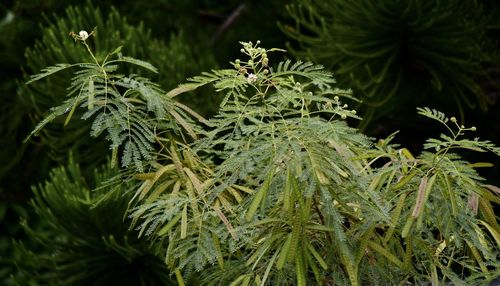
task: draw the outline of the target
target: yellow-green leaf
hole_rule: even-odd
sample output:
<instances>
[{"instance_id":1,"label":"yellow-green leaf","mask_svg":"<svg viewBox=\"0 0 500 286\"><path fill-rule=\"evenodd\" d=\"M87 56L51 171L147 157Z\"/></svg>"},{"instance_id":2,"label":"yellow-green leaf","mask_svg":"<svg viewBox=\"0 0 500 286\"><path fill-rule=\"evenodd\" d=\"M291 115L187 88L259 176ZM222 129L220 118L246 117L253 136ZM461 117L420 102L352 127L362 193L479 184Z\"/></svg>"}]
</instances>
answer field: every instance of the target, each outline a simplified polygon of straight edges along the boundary
<instances>
[{"instance_id":1,"label":"yellow-green leaf","mask_svg":"<svg viewBox=\"0 0 500 286\"><path fill-rule=\"evenodd\" d=\"M293 194L291 184L292 177L290 169L288 169L287 172L287 176L283 192L283 209L286 213L291 207L291 201Z\"/></svg>"},{"instance_id":2,"label":"yellow-green leaf","mask_svg":"<svg viewBox=\"0 0 500 286\"><path fill-rule=\"evenodd\" d=\"M412 216L416 218L419 217L422 212L424 208L435 181L436 175L435 173L430 179L427 179L427 176L424 176L421 181L418 192L416 201L413 212L412 211Z\"/></svg>"},{"instance_id":3,"label":"yellow-green leaf","mask_svg":"<svg viewBox=\"0 0 500 286\"><path fill-rule=\"evenodd\" d=\"M271 270L275 260L276 260L277 254L277 252L275 252L275 253L269 262L267 266L263 277L261 283L260 281L260 286L264 286L266 281L267 281L268 276Z\"/></svg>"},{"instance_id":4,"label":"yellow-green leaf","mask_svg":"<svg viewBox=\"0 0 500 286\"><path fill-rule=\"evenodd\" d=\"M456 196L452 190L451 187L448 177L445 175L443 174L439 177L442 178L442 181L449 198L449 200L448 200L451 206L452 214L455 217L457 214L457 207Z\"/></svg>"},{"instance_id":5,"label":"yellow-green leaf","mask_svg":"<svg viewBox=\"0 0 500 286\"><path fill-rule=\"evenodd\" d=\"M414 170L407 175L400 179L399 182L394 185L393 189L398 189L402 187L408 183L417 173L417 172L418 171Z\"/></svg>"},{"instance_id":6,"label":"yellow-green leaf","mask_svg":"<svg viewBox=\"0 0 500 286\"><path fill-rule=\"evenodd\" d=\"M252 219L256 211L260 204L263 200L266 195L273 177L274 176L273 171L270 171L267 177L263 183L261 187L254 196L254 197L248 210L246 214L246 220L249 221Z\"/></svg>"},{"instance_id":7,"label":"yellow-green leaf","mask_svg":"<svg viewBox=\"0 0 500 286\"><path fill-rule=\"evenodd\" d=\"M380 254L387 258L389 261L393 263L399 267L401 267L403 266L403 262L398 259L394 254L390 253L387 249L372 241L368 241L368 246L375 251Z\"/></svg>"},{"instance_id":8,"label":"yellow-green leaf","mask_svg":"<svg viewBox=\"0 0 500 286\"><path fill-rule=\"evenodd\" d=\"M180 94L187 92L192 91L205 84L193 83L186 83L188 84L183 84L169 91L166 95L170 97L174 97Z\"/></svg>"},{"instance_id":9,"label":"yellow-green leaf","mask_svg":"<svg viewBox=\"0 0 500 286\"><path fill-rule=\"evenodd\" d=\"M304 264L302 252L300 252L296 255L295 264L296 268L297 286L306 286L306 275L305 266Z\"/></svg>"},{"instance_id":10,"label":"yellow-green leaf","mask_svg":"<svg viewBox=\"0 0 500 286\"><path fill-rule=\"evenodd\" d=\"M162 236L166 234L167 232L171 230L174 225L181 219L182 213L180 212L175 216L164 226L158 231L158 236Z\"/></svg>"},{"instance_id":11,"label":"yellow-green leaf","mask_svg":"<svg viewBox=\"0 0 500 286\"><path fill-rule=\"evenodd\" d=\"M473 255L480 267L484 274L489 272L485 264L481 255L474 245L470 242L468 240L464 240L467 244Z\"/></svg>"},{"instance_id":12,"label":"yellow-green leaf","mask_svg":"<svg viewBox=\"0 0 500 286\"><path fill-rule=\"evenodd\" d=\"M141 193L138 200L142 200L147 194L157 181L160 179L163 174L169 171L175 170L175 166L174 164L170 164L161 167L155 172L155 176L150 180L146 181L145 184L146 184Z\"/></svg>"},{"instance_id":13,"label":"yellow-green leaf","mask_svg":"<svg viewBox=\"0 0 500 286\"><path fill-rule=\"evenodd\" d=\"M88 84L88 109L90 110L94 108L94 96L95 92L94 85L94 81L91 79Z\"/></svg>"},{"instance_id":14,"label":"yellow-green leaf","mask_svg":"<svg viewBox=\"0 0 500 286\"><path fill-rule=\"evenodd\" d=\"M285 264L286 260L287 262L288 253L290 249L292 237L292 235L293 234L289 233L286 238L285 242L281 248L281 249L276 265L277 269L282 269Z\"/></svg>"},{"instance_id":15,"label":"yellow-green leaf","mask_svg":"<svg viewBox=\"0 0 500 286\"><path fill-rule=\"evenodd\" d=\"M430 267L432 268L431 277L431 286L439 286L439 281L436 267L437 266L433 265Z\"/></svg>"},{"instance_id":16,"label":"yellow-green leaf","mask_svg":"<svg viewBox=\"0 0 500 286\"><path fill-rule=\"evenodd\" d=\"M321 256L310 243L307 243L307 247L309 251L313 256L319 264L324 270L327 270L328 267L327 264Z\"/></svg>"},{"instance_id":17,"label":"yellow-green leaf","mask_svg":"<svg viewBox=\"0 0 500 286\"><path fill-rule=\"evenodd\" d=\"M180 286L185 286L185 283L181 273L179 269L176 269L175 272L176 278L179 285Z\"/></svg>"},{"instance_id":18,"label":"yellow-green leaf","mask_svg":"<svg viewBox=\"0 0 500 286\"><path fill-rule=\"evenodd\" d=\"M309 224L304 226L306 227L304 228L308 229L322 231L328 232L332 232L335 230L332 228L324 225L314 224Z\"/></svg>"},{"instance_id":19,"label":"yellow-green leaf","mask_svg":"<svg viewBox=\"0 0 500 286\"><path fill-rule=\"evenodd\" d=\"M402 209L404 205L407 194L408 193L403 193L400 197L396 206L392 213L391 218L391 224L384 238L384 244L385 244L391 239L399 220L401 213Z\"/></svg>"},{"instance_id":20,"label":"yellow-green leaf","mask_svg":"<svg viewBox=\"0 0 500 286\"><path fill-rule=\"evenodd\" d=\"M238 185L233 185L233 187L244 192L248 194L251 194L255 191L247 187Z\"/></svg>"},{"instance_id":21,"label":"yellow-green leaf","mask_svg":"<svg viewBox=\"0 0 500 286\"><path fill-rule=\"evenodd\" d=\"M477 163L468 164L468 167L477 168L489 167L493 167L494 165L494 164L487 162L475 162Z\"/></svg>"},{"instance_id":22,"label":"yellow-green leaf","mask_svg":"<svg viewBox=\"0 0 500 286\"><path fill-rule=\"evenodd\" d=\"M224 267L224 261L221 248L219 239L218 238L215 234L212 234L212 239L214 242L216 253L216 258L221 269L225 268Z\"/></svg>"},{"instance_id":23,"label":"yellow-green leaf","mask_svg":"<svg viewBox=\"0 0 500 286\"><path fill-rule=\"evenodd\" d=\"M227 187L229 188L227 189L230 194L235 198L238 203L240 203L244 200L243 199L239 193L238 191L231 187Z\"/></svg>"},{"instance_id":24,"label":"yellow-green leaf","mask_svg":"<svg viewBox=\"0 0 500 286\"><path fill-rule=\"evenodd\" d=\"M187 229L188 225L187 218L187 205L184 205L183 211L182 212L181 229L181 239L183 239L187 237Z\"/></svg>"},{"instance_id":25,"label":"yellow-green leaf","mask_svg":"<svg viewBox=\"0 0 500 286\"><path fill-rule=\"evenodd\" d=\"M401 234L403 238L407 237L407 236L410 231L412 226L415 219L415 217L411 216L409 216L402 230L402 232Z\"/></svg>"},{"instance_id":26,"label":"yellow-green leaf","mask_svg":"<svg viewBox=\"0 0 500 286\"><path fill-rule=\"evenodd\" d=\"M77 106L78 106L79 100L79 95L75 100L75 101L69 113L66 118L65 122L64 123L64 127L66 127L71 119Z\"/></svg>"},{"instance_id":27,"label":"yellow-green leaf","mask_svg":"<svg viewBox=\"0 0 500 286\"><path fill-rule=\"evenodd\" d=\"M412 217L417 218L420 214L423 206L426 193L426 188L428 180L428 176L424 176L421 180L419 187L415 204L412 214L411 213Z\"/></svg>"},{"instance_id":28,"label":"yellow-green leaf","mask_svg":"<svg viewBox=\"0 0 500 286\"><path fill-rule=\"evenodd\" d=\"M199 179L189 168L185 167L183 169L191 181L194 187L198 194L202 194L203 193L203 189L201 181Z\"/></svg>"},{"instance_id":29,"label":"yellow-green leaf","mask_svg":"<svg viewBox=\"0 0 500 286\"><path fill-rule=\"evenodd\" d=\"M407 148L402 148L401 151L404 156L410 160L415 160L414 156L411 153Z\"/></svg>"},{"instance_id":30,"label":"yellow-green leaf","mask_svg":"<svg viewBox=\"0 0 500 286\"><path fill-rule=\"evenodd\" d=\"M491 235L492 235L496 242L497 246L497 248L500 248L500 235L498 231L492 227L486 222L482 220L479 220L479 223L483 224L488 230Z\"/></svg>"}]
</instances>

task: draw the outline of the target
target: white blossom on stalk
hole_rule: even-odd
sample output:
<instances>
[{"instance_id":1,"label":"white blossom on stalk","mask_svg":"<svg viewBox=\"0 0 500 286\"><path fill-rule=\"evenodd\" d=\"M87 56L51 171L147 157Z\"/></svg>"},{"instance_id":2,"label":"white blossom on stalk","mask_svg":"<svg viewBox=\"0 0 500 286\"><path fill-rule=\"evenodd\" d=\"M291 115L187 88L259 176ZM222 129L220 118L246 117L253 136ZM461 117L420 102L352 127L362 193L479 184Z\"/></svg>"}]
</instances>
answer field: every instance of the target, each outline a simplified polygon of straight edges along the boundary
<instances>
[{"instance_id":1,"label":"white blossom on stalk","mask_svg":"<svg viewBox=\"0 0 500 286\"><path fill-rule=\"evenodd\" d=\"M257 80L257 76L255 74L251 73L249 73L247 79L248 83L251 83L249 84L256 82Z\"/></svg>"},{"instance_id":2,"label":"white blossom on stalk","mask_svg":"<svg viewBox=\"0 0 500 286\"><path fill-rule=\"evenodd\" d=\"M87 31L83 30L82 29L79 33L79 37L84 41L89 37L89 35Z\"/></svg>"}]
</instances>

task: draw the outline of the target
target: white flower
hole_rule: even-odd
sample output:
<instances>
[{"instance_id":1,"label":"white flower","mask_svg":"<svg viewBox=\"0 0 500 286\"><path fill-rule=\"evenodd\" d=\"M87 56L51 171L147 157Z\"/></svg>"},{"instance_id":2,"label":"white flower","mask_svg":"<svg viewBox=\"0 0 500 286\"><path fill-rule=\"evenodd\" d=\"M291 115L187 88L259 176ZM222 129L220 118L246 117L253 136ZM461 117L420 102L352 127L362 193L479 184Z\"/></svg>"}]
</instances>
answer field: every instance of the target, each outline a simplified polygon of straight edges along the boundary
<instances>
[{"instance_id":1,"label":"white flower","mask_svg":"<svg viewBox=\"0 0 500 286\"><path fill-rule=\"evenodd\" d=\"M248 83L251 83L249 84L256 82L257 80L257 76L255 74L251 73L249 73L247 79Z\"/></svg>"},{"instance_id":2,"label":"white flower","mask_svg":"<svg viewBox=\"0 0 500 286\"><path fill-rule=\"evenodd\" d=\"M89 36L89 34L84 30L83 30L79 32L79 36L84 42Z\"/></svg>"}]
</instances>

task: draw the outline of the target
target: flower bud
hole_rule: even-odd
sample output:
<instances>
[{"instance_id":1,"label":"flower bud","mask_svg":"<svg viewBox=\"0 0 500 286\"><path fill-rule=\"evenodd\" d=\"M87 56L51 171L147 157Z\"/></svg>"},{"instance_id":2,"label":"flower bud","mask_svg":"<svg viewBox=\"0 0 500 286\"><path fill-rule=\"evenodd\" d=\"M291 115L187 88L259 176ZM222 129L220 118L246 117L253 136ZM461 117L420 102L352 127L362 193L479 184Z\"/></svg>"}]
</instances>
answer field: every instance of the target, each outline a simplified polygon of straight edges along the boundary
<instances>
[{"instance_id":1,"label":"flower bud","mask_svg":"<svg viewBox=\"0 0 500 286\"><path fill-rule=\"evenodd\" d=\"M455 117L451 117L450 120L451 122L456 123L456 121L457 121Z\"/></svg>"}]
</instances>

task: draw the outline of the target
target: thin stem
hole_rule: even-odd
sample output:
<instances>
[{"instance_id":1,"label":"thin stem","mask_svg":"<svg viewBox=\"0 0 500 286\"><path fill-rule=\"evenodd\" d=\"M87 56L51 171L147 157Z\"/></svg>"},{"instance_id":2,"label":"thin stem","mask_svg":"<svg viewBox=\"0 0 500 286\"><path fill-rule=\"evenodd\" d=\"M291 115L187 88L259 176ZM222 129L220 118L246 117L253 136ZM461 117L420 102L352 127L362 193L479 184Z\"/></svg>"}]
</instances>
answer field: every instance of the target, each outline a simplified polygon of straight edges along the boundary
<instances>
[{"instance_id":1,"label":"thin stem","mask_svg":"<svg viewBox=\"0 0 500 286\"><path fill-rule=\"evenodd\" d=\"M105 90L105 102L104 113L106 113L106 109L108 98L108 76L103 66L104 65L101 65L97 59L94 54L85 40L82 41L86 48L89 53L95 62L96 64L100 69L104 76Z\"/></svg>"}]
</instances>

